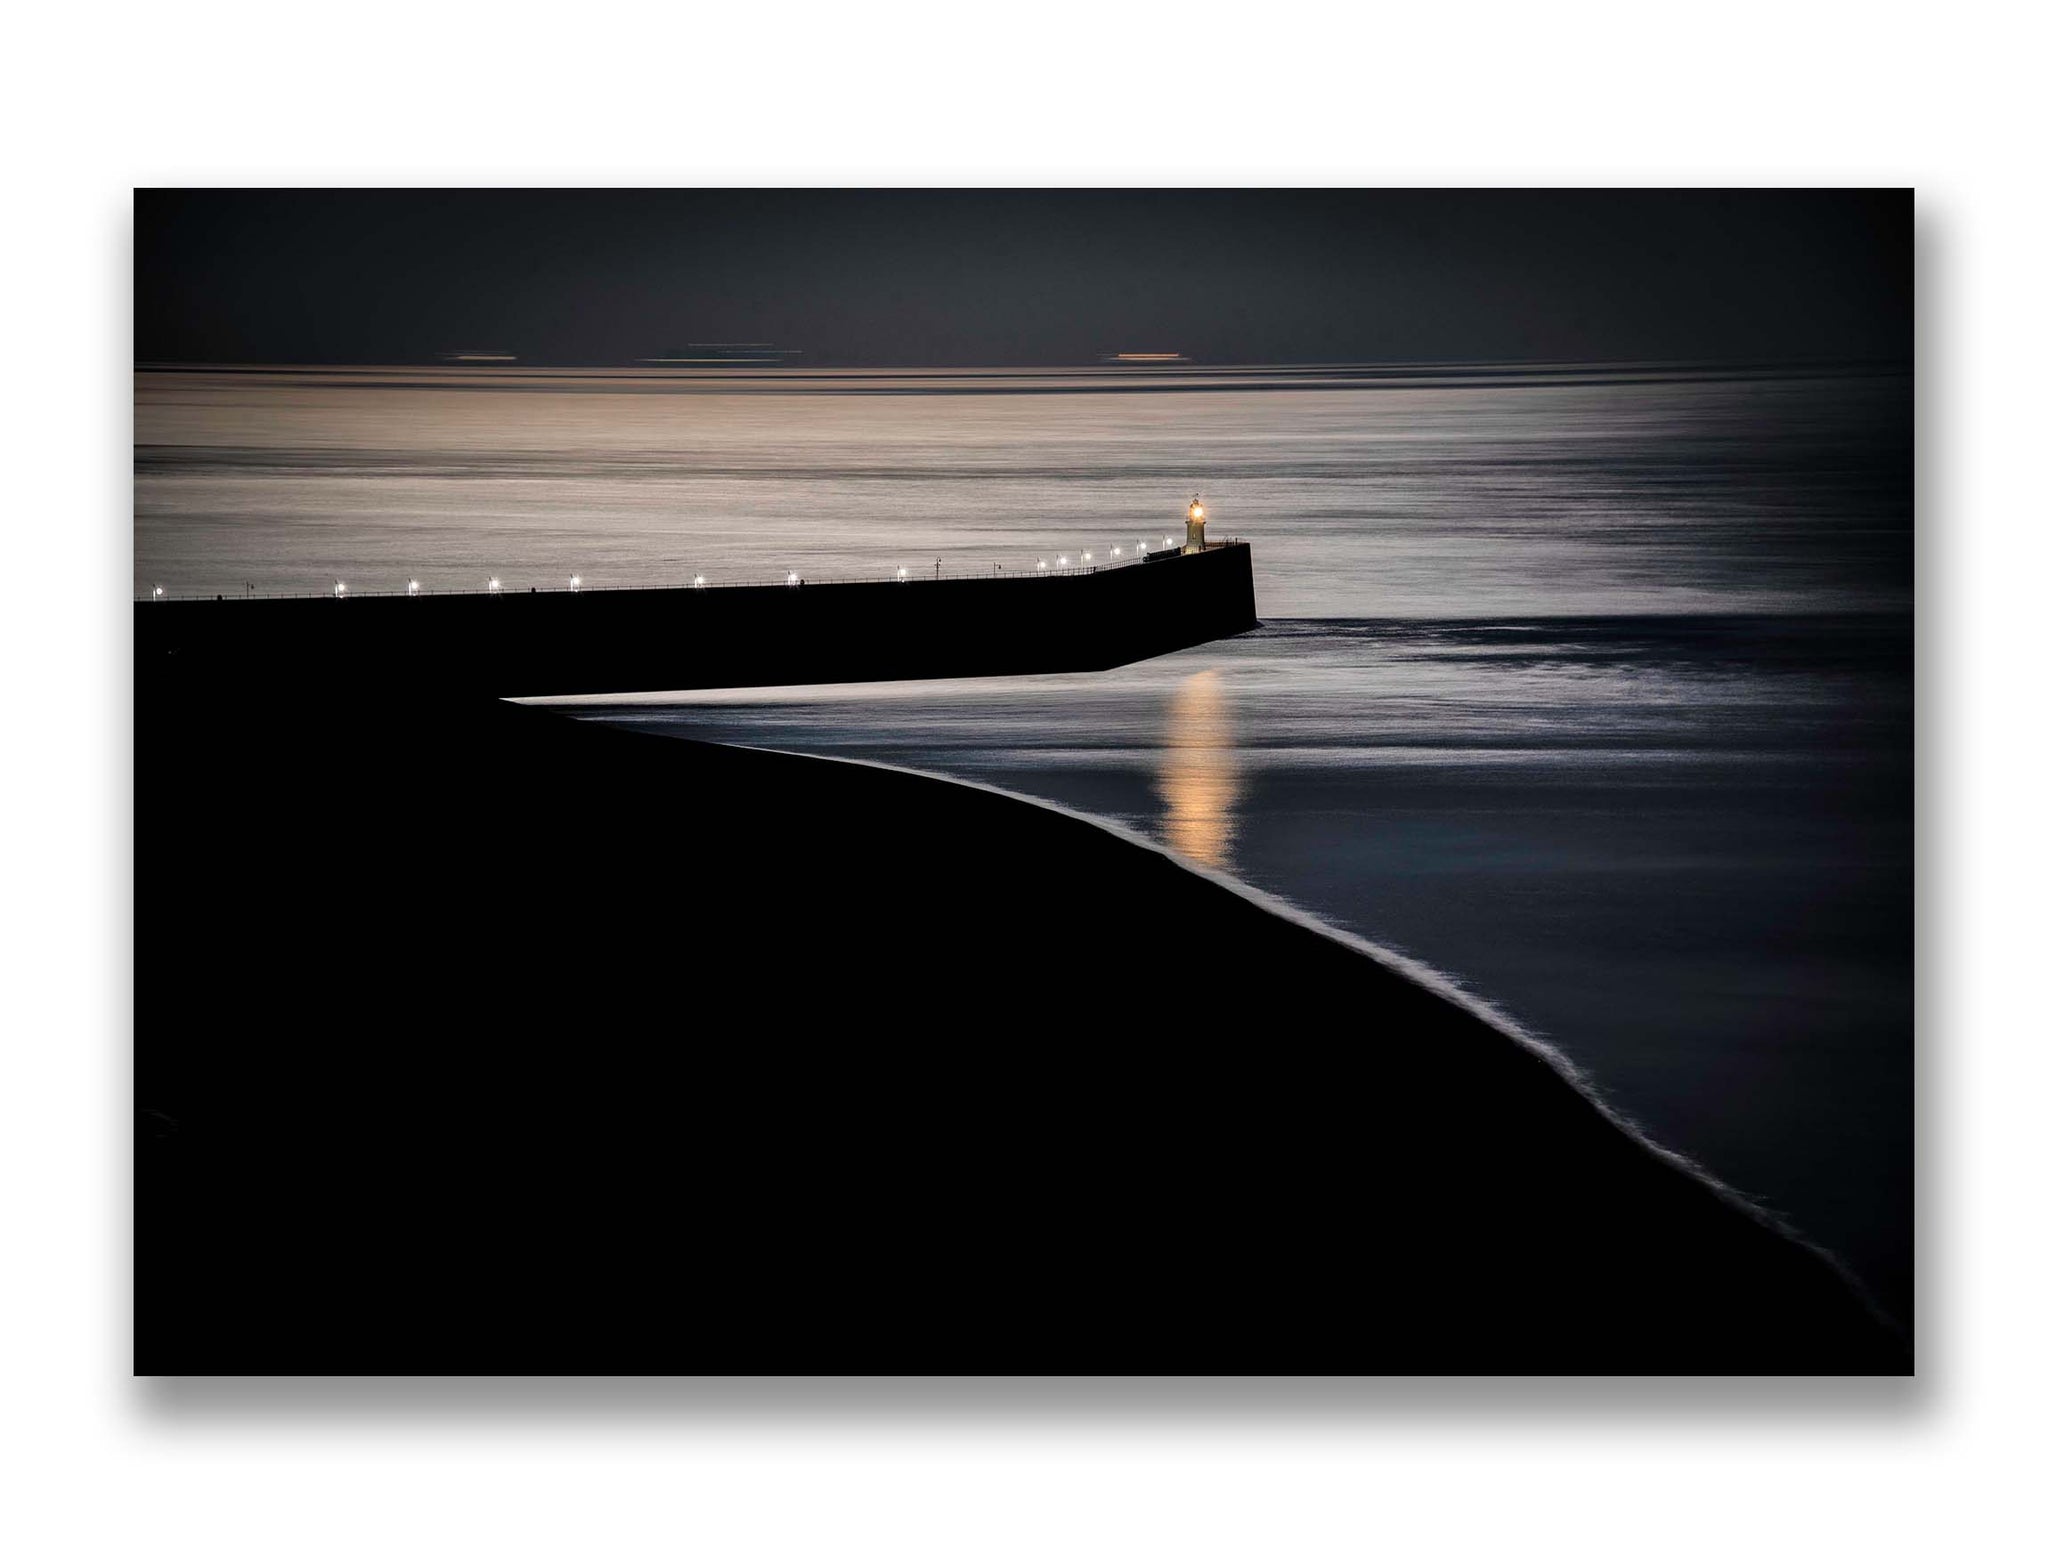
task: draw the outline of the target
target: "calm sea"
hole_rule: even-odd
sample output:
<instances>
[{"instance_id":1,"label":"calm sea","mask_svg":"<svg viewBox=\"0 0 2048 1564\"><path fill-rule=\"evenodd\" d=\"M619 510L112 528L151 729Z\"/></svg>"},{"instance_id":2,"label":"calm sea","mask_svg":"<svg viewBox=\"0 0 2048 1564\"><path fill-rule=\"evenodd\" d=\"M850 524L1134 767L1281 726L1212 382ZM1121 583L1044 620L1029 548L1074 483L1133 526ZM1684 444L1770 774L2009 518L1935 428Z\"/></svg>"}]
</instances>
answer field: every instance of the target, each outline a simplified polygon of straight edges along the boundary
<instances>
[{"instance_id":1,"label":"calm sea","mask_svg":"<svg viewBox=\"0 0 2048 1564\"><path fill-rule=\"evenodd\" d=\"M1638 366L757 376L495 371L144 372L136 377L136 589L187 594L476 587L752 579L1028 568L1173 538L1194 489L1212 505L1210 532L1253 541L1262 632L1102 675L659 696L583 705L588 714L658 731L896 763L1001 785L1112 819L1449 973L1561 1047L1631 1117L1843 1255L1897 1314L1910 1314L1912 1054L1911 379L1901 373ZM1272 1025L1343 1030L1363 1018L1298 1014L1275 992ZM1049 928L1036 973L1117 954L1067 949ZM1176 948L1184 930L1131 930L1132 945ZM848 829L825 809L791 831Z\"/></svg>"}]
</instances>

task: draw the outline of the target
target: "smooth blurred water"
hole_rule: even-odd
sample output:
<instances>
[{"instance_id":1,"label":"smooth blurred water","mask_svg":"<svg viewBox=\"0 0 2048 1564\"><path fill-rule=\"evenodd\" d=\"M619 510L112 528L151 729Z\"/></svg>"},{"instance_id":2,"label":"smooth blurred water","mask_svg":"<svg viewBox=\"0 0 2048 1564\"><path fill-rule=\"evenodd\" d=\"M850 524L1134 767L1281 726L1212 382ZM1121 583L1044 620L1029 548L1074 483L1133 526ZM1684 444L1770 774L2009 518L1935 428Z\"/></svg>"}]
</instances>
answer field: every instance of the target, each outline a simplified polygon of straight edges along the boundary
<instances>
[{"instance_id":1,"label":"smooth blurred water","mask_svg":"<svg viewBox=\"0 0 2048 1564\"><path fill-rule=\"evenodd\" d=\"M442 585L633 581L893 572L899 565L985 568L1169 536L1194 487L1212 503L1211 533L1252 539L1264 631L1103 675L691 695L583 705L588 714L699 737L887 761L997 783L1120 821L1454 975L1563 1047L1626 1112L1846 1256L1898 1314L1911 1310L1911 380L1894 374L1694 374L1647 365L1631 371L1389 372L753 377L373 372L138 376L136 582L182 592ZM1271 1022L1378 1047L1370 1016L1302 1016L1275 992ZM1038 960L1086 962L1119 953L1062 950L1053 929ZM1178 946L1184 930L1132 930L1133 945Z\"/></svg>"},{"instance_id":2,"label":"smooth blurred water","mask_svg":"<svg viewBox=\"0 0 2048 1564\"><path fill-rule=\"evenodd\" d=\"M395 589L413 575L432 588L560 586L573 571L594 585L848 574L891 575L898 567L1029 568L1037 558L1178 536L1187 495L1199 487L1211 505L1210 533L1255 541L1262 612L1277 617L1528 615L1905 608L1910 604L1910 382L1896 376L1688 378L1649 368L1628 373L1558 369L1462 379L1353 372L1257 379L1210 374L754 375L388 371L287 374L147 372L137 375L136 589L189 593Z\"/></svg>"}]
</instances>

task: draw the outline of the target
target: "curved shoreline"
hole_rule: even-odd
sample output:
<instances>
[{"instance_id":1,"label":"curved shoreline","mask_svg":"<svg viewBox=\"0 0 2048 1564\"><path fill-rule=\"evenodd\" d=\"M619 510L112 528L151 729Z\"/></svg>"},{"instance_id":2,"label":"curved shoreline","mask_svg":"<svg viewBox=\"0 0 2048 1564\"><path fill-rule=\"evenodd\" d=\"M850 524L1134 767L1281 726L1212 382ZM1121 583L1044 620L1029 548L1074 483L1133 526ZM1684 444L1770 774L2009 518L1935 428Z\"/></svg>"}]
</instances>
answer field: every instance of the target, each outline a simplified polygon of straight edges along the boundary
<instances>
[{"instance_id":1,"label":"curved shoreline","mask_svg":"<svg viewBox=\"0 0 2048 1564\"><path fill-rule=\"evenodd\" d=\"M1218 885L1263 912L1354 951L1399 977L1461 1008L1542 1061L1616 1127L1652 1155L1703 1184L1735 1209L1823 1259L1871 1312L1893 1330L1899 1327L1848 1263L1761 1199L1734 1187L1696 1159L1662 1143L1597 1085L1590 1072L1568 1053L1450 974L1415 956L1337 926L1312 911L1229 873L1188 859L1165 844L1115 820L989 782L883 761L728 742L692 740L723 748L868 768L990 794L1066 817L1158 855L1185 872Z\"/></svg>"},{"instance_id":2,"label":"curved shoreline","mask_svg":"<svg viewBox=\"0 0 2048 1564\"><path fill-rule=\"evenodd\" d=\"M657 1372L719 1364L924 1367L1009 1366L1314 1367L1370 1372L1899 1372L1911 1358L1826 1257L1644 1137L1583 1087L1578 1071L1436 976L1112 824L1003 790L893 767L659 737L507 703L346 704L262 697L260 724L213 690L192 699L138 699L138 835L153 869L138 881L138 1105L171 1125L138 1160L138 1330L149 1372ZM222 874L222 843L262 844Z\"/></svg>"}]
</instances>

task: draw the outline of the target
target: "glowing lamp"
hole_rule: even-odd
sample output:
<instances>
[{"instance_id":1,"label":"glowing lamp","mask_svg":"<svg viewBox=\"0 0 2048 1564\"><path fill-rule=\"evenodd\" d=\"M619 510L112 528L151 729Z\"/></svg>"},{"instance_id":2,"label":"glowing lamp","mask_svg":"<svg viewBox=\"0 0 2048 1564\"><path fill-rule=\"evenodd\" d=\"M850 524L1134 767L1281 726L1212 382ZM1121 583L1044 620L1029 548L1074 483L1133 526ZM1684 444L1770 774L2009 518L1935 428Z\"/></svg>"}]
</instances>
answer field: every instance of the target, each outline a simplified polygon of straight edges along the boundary
<instances>
[{"instance_id":1,"label":"glowing lamp","mask_svg":"<svg viewBox=\"0 0 2048 1564\"><path fill-rule=\"evenodd\" d=\"M346 597L347 587L345 582L337 580L335 584L334 595L338 598Z\"/></svg>"},{"instance_id":2,"label":"glowing lamp","mask_svg":"<svg viewBox=\"0 0 2048 1564\"><path fill-rule=\"evenodd\" d=\"M499 578L493 577L488 580L487 589L490 593L498 593L501 589L501 584Z\"/></svg>"},{"instance_id":3,"label":"glowing lamp","mask_svg":"<svg viewBox=\"0 0 2048 1564\"><path fill-rule=\"evenodd\" d=\"M165 594L165 590L160 584L153 587L152 595L153 599L162 599Z\"/></svg>"},{"instance_id":4,"label":"glowing lamp","mask_svg":"<svg viewBox=\"0 0 2048 1564\"><path fill-rule=\"evenodd\" d=\"M420 591L420 582L416 578L407 580L406 592L408 596L417 596Z\"/></svg>"},{"instance_id":5,"label":"glowing lamp","mask_svg":"<svg viewBox=\"0 0 2048 1564\"><path fill-rule=\"evenodd\" d=\"M580 574L573 574L569 579L569 590L575 592L579 590L582 584Z\"/></svg>"}]
</instances>

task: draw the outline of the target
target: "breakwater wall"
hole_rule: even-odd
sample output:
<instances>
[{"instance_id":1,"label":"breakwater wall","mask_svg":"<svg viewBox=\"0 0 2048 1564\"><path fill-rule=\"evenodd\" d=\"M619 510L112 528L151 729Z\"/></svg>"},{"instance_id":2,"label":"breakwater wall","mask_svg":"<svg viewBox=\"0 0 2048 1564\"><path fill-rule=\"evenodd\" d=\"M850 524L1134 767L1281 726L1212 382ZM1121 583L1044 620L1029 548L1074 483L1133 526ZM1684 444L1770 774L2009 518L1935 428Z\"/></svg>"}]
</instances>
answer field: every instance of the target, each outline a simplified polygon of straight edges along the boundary
<instances>
[{"instance_id":1,"label":"breakwater wall","mask_svg":"<svg viewBox=\"0 0 2048 1564\"><path fill-rule=\"evenodd\" d=\"M1250 546L1231 541L1194 554L1164 553L1129 565L1054 573L772 586L626 589L339 598L139 601L134 607L138 669L146 679L283 683L511 697L1084 671L1113 667L1248 630L1257 624Z\"/></svg>"}]
</instances>

